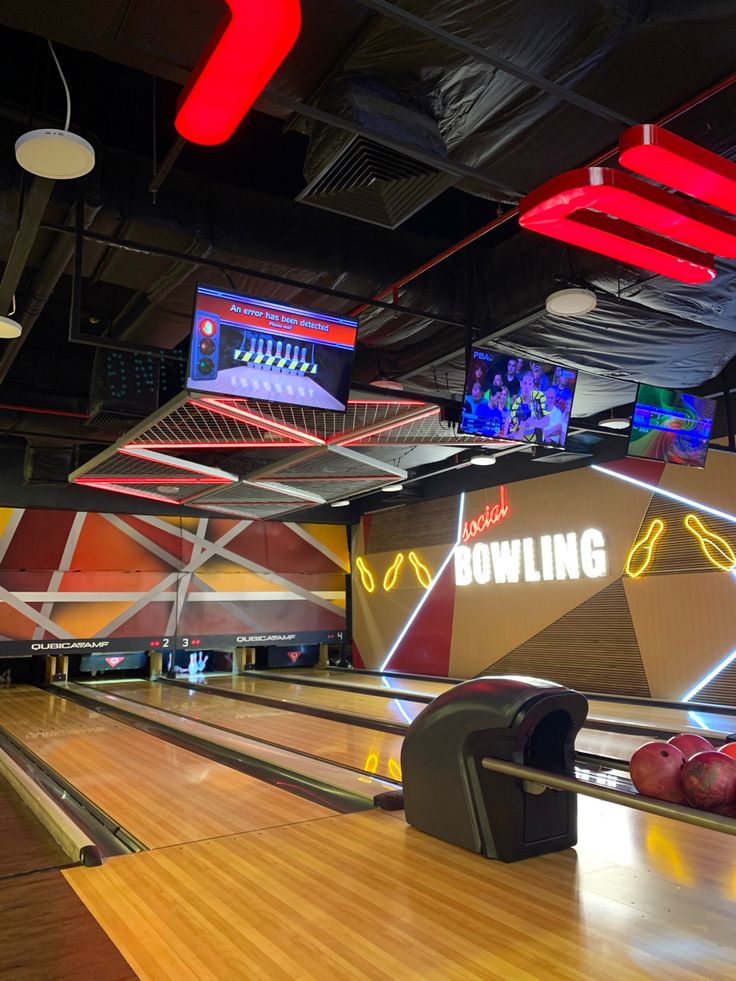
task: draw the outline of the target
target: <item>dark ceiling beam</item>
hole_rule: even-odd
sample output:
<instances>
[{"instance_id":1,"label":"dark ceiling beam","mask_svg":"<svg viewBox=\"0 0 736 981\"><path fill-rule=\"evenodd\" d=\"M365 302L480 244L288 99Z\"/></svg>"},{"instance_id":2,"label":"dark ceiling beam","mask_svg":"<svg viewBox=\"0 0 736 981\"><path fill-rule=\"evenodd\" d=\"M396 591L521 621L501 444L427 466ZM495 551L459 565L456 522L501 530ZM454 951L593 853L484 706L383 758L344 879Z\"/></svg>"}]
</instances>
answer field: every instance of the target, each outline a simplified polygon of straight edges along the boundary
<instances>
[{"instance_id":1,"label":"dark ceiling beam","mask_svg":"<svg viewBox=\"0 0 736 981\"><path fill-rule=\"evenodd\" d=\"M348 301L388 310L395 313L401 313L465 330L466 323L437 314L419 310L402 305L372 299L355 293L297 280L260 270L243 267L235 264L201 256L195 256L148 243L133 241L90 231L82 231L81 236L84 241L89 241L145 256L154 256L179 260L195 266L202 266L233 274L246 276ZM44 222L42 227L51 231L75 235L75 227L52 222ZM90 335L90 343L103 340Z\"/></svg>"},{"instance_id":2,"label":"dark ceiling beam","mask_svg":"<svg viewBox=\"0 0 736 981\"><path fill-rule=\"evenodd\" d=\"M23 329L21 336L7 344L0 360L0 384L3 383L14 361L28 338L33 327L46 306L57 284L73 255L73 240L62 235L56 238L24 298L24 303L18 317ZM102 207L102 203L98 195L89 195L84 202L84 226L88 228ZM68 221L74 217L74 207L68 215Z\"/></svg>"},{"instance_id":3,"label":"dark ceiling beam","mask_svg":"<svg viewBox=\"0 0 736 981\"><path fill-rule=\"evenodd\" d=\"M638 121L621 114L541 76L537 73L521 67L502 57L491 53L485 49L397 6L384 0L357 0L360 4L404 25L426 36L443 43L461 52L478 61L489 65L523 81L530 85L580 109L617 125L627 127L636 125Z\"/></svg>"},{"instance_id":4,"label":"dark ceiling beam","mask_svg":"<svg viewBox=\"0 0 736 981\"><path fill-rule=\"evenodd\" d=\"M16 233L0 284L0 314L5 315L12 305L12 301L36 238L54 187L54 181L45 178L35 177L25 202L20 225Z\"/></svg>"}]
</instances>

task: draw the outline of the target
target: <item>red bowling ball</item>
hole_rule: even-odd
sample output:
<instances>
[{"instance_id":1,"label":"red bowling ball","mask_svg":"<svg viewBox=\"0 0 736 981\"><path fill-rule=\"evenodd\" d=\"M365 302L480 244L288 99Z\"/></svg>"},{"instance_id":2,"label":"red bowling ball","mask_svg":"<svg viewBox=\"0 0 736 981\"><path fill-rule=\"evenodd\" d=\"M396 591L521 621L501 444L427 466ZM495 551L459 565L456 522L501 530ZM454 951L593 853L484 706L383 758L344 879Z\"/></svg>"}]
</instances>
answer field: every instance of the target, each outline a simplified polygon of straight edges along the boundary
<instances>
[{"instance_id":1,"label":"red bowling ball","mask_svg":"<svg viewBox=\"0 0 736 981\"><path fill-rule=\"evenodd\" d=\"M705 738L695 733L684 733L671 737L668 741L669 744L677 746L681 751L687 760L697 753L714 750L713 744Z\"/></svg>"},{"instance_id":2,"label":"red bowling ball","mask_svg":"<svg viewBox=\"0 0 736 981\"><path fill-rule=\"evenodd\" d=\"M736 761L720 751L706 751L697 754L685 763L682 773L682 784L687 800L692 806L706 810L729 811L736 803Z\"/></svg>"},{"instance_id":3,"label":"red bowling ball","mask_svg":"<svg viewBox=\"0 0 736 981\"><path fill-rule=\"evenodd\" d=\"M676 803L684 802L685 796L681 782L681 773L686 762L684 754L676 745L661 741L652 741L641 746L633 753L630 763L630 777L637 791L643 795Z\"/></svg>"}]
</instances>

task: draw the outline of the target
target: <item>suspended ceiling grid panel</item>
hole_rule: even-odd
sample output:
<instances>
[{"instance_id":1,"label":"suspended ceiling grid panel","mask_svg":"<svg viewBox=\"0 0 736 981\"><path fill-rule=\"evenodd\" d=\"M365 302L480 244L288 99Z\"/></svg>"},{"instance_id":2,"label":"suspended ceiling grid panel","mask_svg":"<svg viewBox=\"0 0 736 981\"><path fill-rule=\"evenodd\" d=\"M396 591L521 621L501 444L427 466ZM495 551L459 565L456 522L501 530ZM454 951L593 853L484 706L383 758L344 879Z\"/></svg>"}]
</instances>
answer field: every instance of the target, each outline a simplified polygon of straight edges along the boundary
<instances>
[{"instance_id":1,"label":"suspended ceiling grid panel","mask_svg":"<svg viewBox=\"0 0 736 981\"><path fill-rule=\"evenodd\" d=\"M230 446L290 446L295 442L286 435L264 429L246 421L223 415L193 401L188 401L135 437L131 442L136 445L142 445L165 449L186 446L226 449Z\"/></svg>"},{"instance_id":2,"label":"suspended ceiling grid panel","mask_svg":"<svg viewBox=\"0 0 736 981\"><path fill-rule=\"evenodd\" d=\"M301 508L314 506L315 501L296 497L280 491L276 486L242 481L235 484L224 485L203 496L196 502L196 506L207 509L214 505L237 510L245 515L263 518L268 518L287 513Z\"/></svg>"},{"instance_id":3,"label":"suspended ceiling grid panel","mask_svg":"<svg viewBox=\"0 0 736 981\"><path fill-rule=\"evenodd\" d=\"M314 492L329 501L343 498L358 493L365 493L407 476L406 471L372 458L361 458L356 452L345 452L340 446L334 449L320 448L290 456L267 467L252 476L253 480L276 480L282 484L291 485L297 490Z\"/></svg>"},{"instance_id":4,"label":"suspended ceiling grid panel","mask_svg":"<svg viewBox=\"0 0 736 981\"><path fill-rule=\"evenodd\" d=\"M120 479L125 478L131 482L145 478L158 479L156 480L179 478L183 481L192 480L193 468L187 467L187 461L182 461L182 466L176 466L174 462L170 465L157 461L143 459L121 452L98 462L92 461L92 465L84 476L101 480Z\"/></svg>"},{"instance_id":5,"label":"suspended ceiling grid panel","mask_svg":"<svg viewBox=\"0 0 736 981\"><path fill-rule=\"evenodd\" d=\"M262 419L265 426L273 425L277 431L281 427L313 436L325 441L334 440L339 442L342 435L346 437L370 428L378 428L404 418L408 419L428 409L427 404L403 400L379 400L349 401L345 414L250 400L221 397L213 398L199 396L198 403L215 411L219 409L237 414L244 411L250 415Z\"/></svg>"},{"instance_id":6,"label":"suspended ceiling grid panel","mask_svg":"<svg viewBox=\"0 0 736 981\"><path fill-rule=\"evenodd\" d=\"M361 446L378 445L420 445L424 444L461 446L484 445L508 446L508 443L494 443L481 437L460 434L450 425L441 421L439 411L423 418L408 420L402 425L386 430L368 434L350 442L350 446L357 449Z\"/></svg>"}]
</instances>

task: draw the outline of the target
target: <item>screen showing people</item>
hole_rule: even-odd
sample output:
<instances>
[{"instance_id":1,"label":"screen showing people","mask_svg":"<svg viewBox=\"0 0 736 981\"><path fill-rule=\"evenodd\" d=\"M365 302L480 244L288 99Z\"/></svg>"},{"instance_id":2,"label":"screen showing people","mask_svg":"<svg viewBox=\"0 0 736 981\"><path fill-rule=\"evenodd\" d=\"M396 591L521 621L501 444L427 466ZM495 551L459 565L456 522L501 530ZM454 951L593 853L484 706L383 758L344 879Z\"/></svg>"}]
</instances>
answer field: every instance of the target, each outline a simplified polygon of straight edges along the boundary
<instances>
[{"instance_id":1,"label":"screen showing people","mask_svg":"<svg viewBox=\"0 0 736 981\"><path fill-rule=\"evenodd\" d=\"M644 384L639 384L630 433L628 455L637 457L699 468L704 467L716 408L715 400Z\"/></svg>"},{"instance_id":2,"label":"screen showing people","mask_svg":"<svg viewBox=\"0 0 736 981\"><path fill-rule=\"evenodd\" d=\"M525 442L554 447L564 447L567 435L577 374L575 370L554 364L481 349L473 349L467 376L460 428L462 433L495 439Z\"/></svg>"},{"instance_id":3,"label":"screen showing people","mask_svg":"<svg viewBox=\"0 0 736 981\"><path fill-rule=\"evenodd\" d=\"M197 289L187 386L200 392L272 401L318 409L345 411L348 396L358 321L308 311L200 285Z\"/></svg>"}]
</instances>

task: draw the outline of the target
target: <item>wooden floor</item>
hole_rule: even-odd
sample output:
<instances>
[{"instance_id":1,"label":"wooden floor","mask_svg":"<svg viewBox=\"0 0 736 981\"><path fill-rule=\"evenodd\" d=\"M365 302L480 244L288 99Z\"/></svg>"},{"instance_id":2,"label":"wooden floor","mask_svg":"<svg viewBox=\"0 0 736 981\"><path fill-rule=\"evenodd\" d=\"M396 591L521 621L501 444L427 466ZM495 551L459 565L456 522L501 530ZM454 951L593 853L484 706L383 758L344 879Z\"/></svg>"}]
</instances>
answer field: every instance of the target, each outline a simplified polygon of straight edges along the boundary
<instances>
[{"instance_id":1,"label":"wooden floor","mask_svg":"<svg viewBox=\"0 0 736 981\"><path fill-rule=\"evenodd\" d=\"M0 881L0 977L5 981L134 981L136 976L121 954L75 894L59 871L49 871Z\"/></svg>"},{"instance_id":2,"label":"wooden floor","mask_svg":"<svg viewBox=\"0 0 736 981\"><path fill-rule=\"evenodd\" d=\"M322 817L334 813L328 809L124 725L87 710L62 697L33 688L21 686L0 691L0 724L144 845L153 848Z\"/></svg>"},{"instance_id":3,"label":"wooden floor","mask_svg":"<svg viewBox=\"0 0 736 981\"><path fill-rule=\"evenodd\" d=\"M489 861L414 831L399 816L377 811L348 815L109 860L101 869L72 869L64 874L143 981L236 981L240 979L382 979L484 981L491 979L710 979L734 979L735 862L732 839L586 799L581 801L581 839L577 849L510 865Z\"/></svg>"},{"instance_id":4,"label":"wooden floor","mask_svg":"<svg viewBox=\"0 0 736 981\"><path fill-rule=\"evenodd\" d=\"M361 716L379 721L402 724L412 721L424 707L424 703L381 697L366 689L365 693L269 680L263 677L255 677L247 675L231 675L203 676L203 683L215 690L221 690L258 695L287 702L293 702ZM186 679L182 679L182 687L186 686Z\"/></svg>"},{"instance_id":5,"label":"wooden floor","mask_svg":"<svg viewBox=\"0 0 736 981\"><path fill-rule=\"evenodd\" d=\"M69 858L61 847L6 781L0 777L0 833L2 837L2 844L0 848L0 880L13 876L25 875L33 871L58 867L69 863Z\"/></svg>"},{"instance_id":6,"label":"wooden floor","mask_svg":"<svg viewBox=\"0 0 736 981\"><path fill-rule=\"evenodd\" d=\"M244 701L240 702L174 685L145 682L128 682L118 685L105 684L101 690L114 693L153 706L195 718L199 721L222 726L237 733L266 740L288 748L396 780L401 778L400 763L402 737L374 730ZM275 682L271 685L284 687Z\"/></svg>"}]
</instances>

